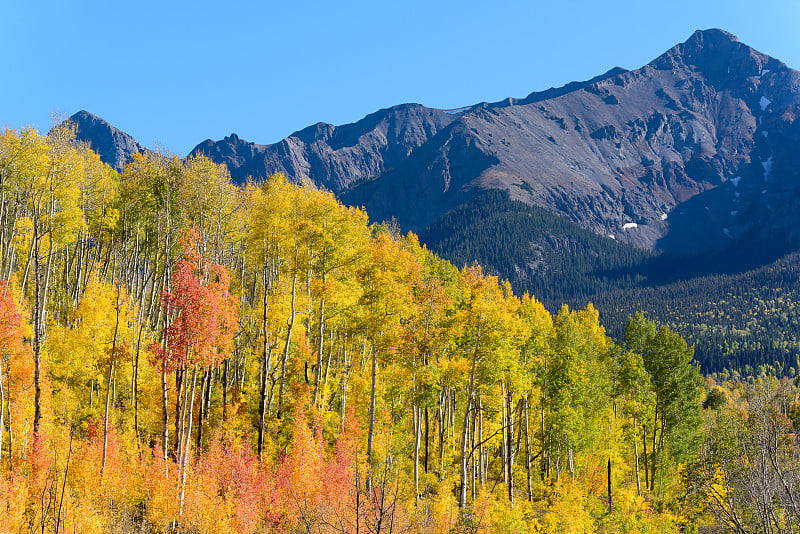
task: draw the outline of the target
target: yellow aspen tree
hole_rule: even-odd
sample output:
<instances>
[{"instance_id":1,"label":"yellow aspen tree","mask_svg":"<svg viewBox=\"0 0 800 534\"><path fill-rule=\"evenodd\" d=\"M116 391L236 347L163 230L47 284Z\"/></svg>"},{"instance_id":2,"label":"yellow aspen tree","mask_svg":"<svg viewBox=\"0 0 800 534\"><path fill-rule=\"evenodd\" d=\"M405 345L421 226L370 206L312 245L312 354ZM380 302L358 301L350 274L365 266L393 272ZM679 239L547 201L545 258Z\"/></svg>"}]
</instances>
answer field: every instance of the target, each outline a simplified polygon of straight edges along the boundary
<instances>
[{"instance_id":1,"label":"yellow aspen tree","mask_svg":"<svg viewBox=\"0 0 800 534\"><path fill-rule=\"evenodd\" d=\"M29 274L32 279L33 293L32 306L34 374L34 407L33 430L37 434L41 420L41 391L42 351L46 333L48 296L55 258L55 252L61 247L73 241L85 226L81 203L80 181L82 176L84 162L80 152L72 143L74 134L68 127L55 127L45 139L29 128L14 140L19 147L20 155L8 169L23 191L31 234L27 261L22 282L23 292L26 288Z\"/></svg>"},{"instance_id":2,"label":"yellow aspen tree","mask_svg":"<svg viewBox=\"0 0 800 534\"><path fill-rule=\"evenodd\" d=\"M403 332L403 324L412 311L413 296L411 281L419 269L419 265L413 256L406 250L386 231L380 229L370 245L370 255L358 275L363 291L360 302L364 312L362 329L370 346L370 406L367 439L367 463L370 470L374 459L374 444L376 409L376 397L379 363L387 361L397 350L400 345ZM368 488L372 483L371 471L367 476Z\"/></svg>"},{"instance_id":3,"label":"yellow aspen tree","mask_svg":"<svg viewBox=\"0 0 800 534\"><path fill-rule=\"evenodd\" d=\"M461 282L465 289L465 298L461 309L456 315L460 330L459 351L466 364L463 378L464 408L460 444L460 478L459 505L463 508L467 505L468 474L467 470L469 457L472 453L470 431L470 418L480 405L481 397L491 397L491 392L499 386L506 374L516 367L524 330L524 326L516 311L520 302L513 295L507 282L500 284L496 277L486 276L478 265L463 269ZM503 405L508 402L505 396L497 403ZM510 492L513 496L513 485Z\"/></svg>"}]
</instances>

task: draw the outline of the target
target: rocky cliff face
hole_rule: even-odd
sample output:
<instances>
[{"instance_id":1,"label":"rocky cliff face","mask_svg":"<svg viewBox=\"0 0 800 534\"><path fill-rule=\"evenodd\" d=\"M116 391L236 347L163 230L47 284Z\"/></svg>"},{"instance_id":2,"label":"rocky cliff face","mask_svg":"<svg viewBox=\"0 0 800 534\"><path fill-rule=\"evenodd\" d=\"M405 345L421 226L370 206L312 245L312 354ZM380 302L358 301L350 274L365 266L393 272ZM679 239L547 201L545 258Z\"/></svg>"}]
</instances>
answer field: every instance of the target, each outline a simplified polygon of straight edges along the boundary
<instances>
[{"instance_id":1,"label":"rocky cliff face","mask_svg":"<svg viewBox=\"0 0 800 534\"><path fill-rule=\"evenodd\" d=\"M112 126L104 120L86 111L82 110L71 116L68 120L76 125L76 138L89 144L90 148L100 156L101 160L119 171L123 169L125 163L137 152L142 152L146 150L128 134Z\"/></svg>"},{"instance_id":2,"label":"rocky cliff face","mask_svg":"<svg viewBox=\"0 0 800 534\"><path fill-rule=\"evenodd\" d=\"M223 162L229 165L233 179L242 183L248 176L261 178L278 171L297 181L309 180L337 194L359 182L373 178L401 163L417 148L428 142L435 134L457 117L445 111L429 108L416 104L404 104L376 112L355 123L341 126L319 123L296 132L280 142L269 145L259 145L241 140L234 134L219 141L206 140L193 149L191 155L202 154L217 162Z\"/></svg>"}]
</instances>

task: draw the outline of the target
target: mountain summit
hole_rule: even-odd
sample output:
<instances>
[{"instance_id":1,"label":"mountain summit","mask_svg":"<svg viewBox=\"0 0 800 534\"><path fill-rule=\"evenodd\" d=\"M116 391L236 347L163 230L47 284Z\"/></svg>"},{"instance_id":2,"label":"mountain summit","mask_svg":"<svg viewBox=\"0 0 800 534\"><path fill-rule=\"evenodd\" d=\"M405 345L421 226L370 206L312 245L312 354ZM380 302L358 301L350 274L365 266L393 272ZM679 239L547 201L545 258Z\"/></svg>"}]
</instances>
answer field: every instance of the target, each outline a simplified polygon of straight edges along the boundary
<instances>
[{"instance_id":1,"label":"mountain summit","mask_svg":"<svg viewBox=\"0 0 800 534\"><path fill-rule=\"evenodd\" d=\"M798 158L792 149L800 140L795 119L800 101L800 75L778 61L754 51L720 30L701 31L639 70L615 74L545 99L519 105L472 108L400 165L344 195L346 201L365 205L372 216L380 219L394 216L407 227L420 231L475 192L484 189L504 189L514 199L551 210L598 233L647 248L687 249L723 243L749 230L756 221L738 214L760 213L758 225L771 216L762 208L773 204L771 192L785 194L797 184L791 177ZM682 233L691 228L691 238L666 239L673 229ZM767 160L772 180L762 195Z\"/></svg>"},{"instance_id":2,"label":"mountain summit","mask_svg":"<svg viewBox=\"0 0 800 534\"><path fill-rule=\"evenodd\" d=\"M104 120L82 109L67 119L76 126L76 137L80 140L88 142L91 149L100 156L101 160L121 172L125 163L131 158L134 153L141 152L145 150L132 136L114 127Z\"/></svg>"}]
</instances>

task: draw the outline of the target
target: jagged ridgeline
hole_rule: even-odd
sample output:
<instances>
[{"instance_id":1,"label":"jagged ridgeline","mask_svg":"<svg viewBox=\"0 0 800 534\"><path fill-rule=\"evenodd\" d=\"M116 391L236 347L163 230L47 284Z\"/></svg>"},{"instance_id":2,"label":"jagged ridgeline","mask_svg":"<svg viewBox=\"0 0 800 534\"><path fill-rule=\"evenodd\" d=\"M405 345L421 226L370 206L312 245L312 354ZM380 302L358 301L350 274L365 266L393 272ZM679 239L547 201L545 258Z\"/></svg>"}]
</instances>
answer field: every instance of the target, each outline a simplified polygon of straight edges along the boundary
<instances>
[{"instance_id":1,"label":"jagged ridgeline","mask_svg":"<svg viewBox=\"0 0 800 534\"><path fill-rule=\"evenodd\" d=\"M45 138L32 129L4 131L0 141L0 532L281 532L643 531L676 532L711 520L688 507L683 470L697 457L704 388L691 350L679 335L638 315L629 323L622 346L609 339L593 306L551 314L536 298L524 296L471 262L460 270L390 225L370 225L365 211L344 206L329 192L290 183L282 174L241 186L232 182L226 167L201 156L182 159L138 151L119 173L74 139L68 127L58 127ZM490 196L475 205L473 219L493 217L499 207L517 209L516 217L533 219L528 229L548 228L543 238L561 239L575 229L548 214ZM619 244L612 261L592 259L599 242L587 231L574 243L587 250L584 263L576 263L590 285L596 269L610 269L641 259Z\"/></svg>"}]
</instances>

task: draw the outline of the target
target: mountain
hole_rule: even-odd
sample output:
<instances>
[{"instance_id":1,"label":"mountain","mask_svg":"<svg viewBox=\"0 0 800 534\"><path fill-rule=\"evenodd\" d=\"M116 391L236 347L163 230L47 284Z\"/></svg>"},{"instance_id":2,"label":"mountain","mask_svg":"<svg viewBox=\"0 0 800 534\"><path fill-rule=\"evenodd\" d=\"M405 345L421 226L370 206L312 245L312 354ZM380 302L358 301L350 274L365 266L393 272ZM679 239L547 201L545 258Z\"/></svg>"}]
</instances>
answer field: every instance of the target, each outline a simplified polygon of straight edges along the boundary
<instances>
[{"instance_id":1,"label":"mountain","mask_svg":"<svg viewBox=\"0 0 800 534\"><path fill-rule=\"evenodd\" d=\"M616 68L593 79L516 98L447 111L406 104L379 111L355 123L337 127L320 122L271 145L250 144L234 135L219 141L206 140L192 151L228 164L235 179L265 176L278 170L295 180L308 179L341 195L343 202L365 206L374 221L395 217L403 228L422 233L440 217L485 190L506 190L512 199L548 210L597 233L642 248L664 250L680 254L724 249L740 240L781 239L796 243L800 237L797 169L800 155L794 148L800 141L800 74L780 62L741 43L730 33L714 29L699 32L634 72Z\"/></svg>"},{"instance_id":2,"label":"mountain","mask_svg":"<svg viewBox=\"0 0 800 534\"><path fill-rule=\"evenodd\" d=\"M100 156L101 160L121 172L125 163L136 153L143 153L146 149L136 142L132 136L114 127L104 120L86 111L81 110L70 117L66 120L76 125L76 138L81 141L87 142L92 150Z\"/></svg>"},{"instance_id":3,"label":"mountain","mask_svg":"<svg viewBox=\"0 0 800 534\"><path fill-rule=\"evenodd\" d=\"M396 217L402 226L421 232L442 215L483 189L507 190L512 199L542 207L594 231L640 247L681 253L721 248L756 229L766 232L789 234L795 241L800 234L797 197L800 132L800 73L738 42L734 36L717 29L697 33L639 70L615 72L596 81L567 88L552 97L471 108L398 166L342 195L346 202L363 205L374 219Z\"/></svg>"}]
</instances>

